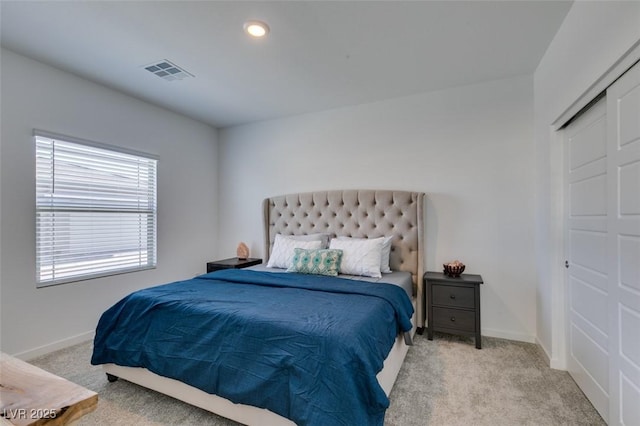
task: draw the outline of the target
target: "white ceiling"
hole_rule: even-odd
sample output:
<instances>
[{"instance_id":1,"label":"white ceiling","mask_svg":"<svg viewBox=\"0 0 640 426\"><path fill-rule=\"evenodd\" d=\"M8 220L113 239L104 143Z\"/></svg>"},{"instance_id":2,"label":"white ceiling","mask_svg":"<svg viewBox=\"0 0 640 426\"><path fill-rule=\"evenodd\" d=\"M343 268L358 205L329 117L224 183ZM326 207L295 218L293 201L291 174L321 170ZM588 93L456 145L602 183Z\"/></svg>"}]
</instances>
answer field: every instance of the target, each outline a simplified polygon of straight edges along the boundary
<instances>
[{"instance_id":1,"label":"white ceiling","mask_svg":"<svg viewBox=\"0 0 640 426\"><path fill-rule=\"evenodd\" d=\"M153 103L220 127L368 102L532 73L571 6L569 1L302 1L256 2L234 1L52 1L38 2L1 0L1 42L4 47ZM168 82L144 70L144 65L166 58L196 76L191 79ZM250 19L264 20L272 29L267 39L251 39L243 33L243 23Z\"/></svg>"}]
</instances>

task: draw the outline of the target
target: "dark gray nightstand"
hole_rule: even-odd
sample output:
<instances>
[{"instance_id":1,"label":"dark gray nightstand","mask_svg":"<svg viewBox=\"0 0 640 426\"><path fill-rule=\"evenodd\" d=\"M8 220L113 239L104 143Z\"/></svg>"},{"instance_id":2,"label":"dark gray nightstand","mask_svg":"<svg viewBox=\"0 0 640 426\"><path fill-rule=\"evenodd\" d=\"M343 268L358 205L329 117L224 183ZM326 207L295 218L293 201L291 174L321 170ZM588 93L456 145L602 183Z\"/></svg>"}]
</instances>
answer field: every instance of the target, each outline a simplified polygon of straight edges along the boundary
<instances>
[{"instance_id":1,"label":"dark gray nightstand","mask_svg":"<svg viewBox=\"0 0 640 426\"><path fill-rule=\"evenodd\" d=\"M209 262L207 264L207 273L223 269L239 269L261 264L263 259L255 258L240 259L236 257L231 258Z\"/></svg>"},{"instance_id":2,"label":"dark gray nightstand","mask_svg":"<svg viewBox=\"0 0 640 426\"><path fill-rule=\"evenodd\" d=\"M428 318L428 339L432 340L434 331L463 335L474 336L476 348L481 350L480 286L483 282L481 275L463 274L459 277L450 277L440 272L427 272L423 275L426 286L426 291Z\"/></svg>"}]
</instances>

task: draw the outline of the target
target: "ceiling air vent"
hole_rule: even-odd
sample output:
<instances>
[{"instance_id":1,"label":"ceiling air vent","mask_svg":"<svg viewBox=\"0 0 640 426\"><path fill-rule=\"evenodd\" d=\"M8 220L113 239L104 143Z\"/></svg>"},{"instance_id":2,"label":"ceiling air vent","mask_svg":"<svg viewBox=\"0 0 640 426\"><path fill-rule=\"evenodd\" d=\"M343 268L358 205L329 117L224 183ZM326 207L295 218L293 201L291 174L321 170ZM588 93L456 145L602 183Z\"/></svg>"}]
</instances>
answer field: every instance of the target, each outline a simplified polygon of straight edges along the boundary
<instances>
[{"instance_id":1,"label":"ceiling air vent","mask_svg":"<svg viewBox=\"0 0 640 426\"><path fill-rule=\"evenodd\" d=\"M144 66L145 69L159 77L168 81L181 80L190 77L195 77L194 75L179 67L170 61L165 59L154 63Z\"/></svg>"}]
</instances>

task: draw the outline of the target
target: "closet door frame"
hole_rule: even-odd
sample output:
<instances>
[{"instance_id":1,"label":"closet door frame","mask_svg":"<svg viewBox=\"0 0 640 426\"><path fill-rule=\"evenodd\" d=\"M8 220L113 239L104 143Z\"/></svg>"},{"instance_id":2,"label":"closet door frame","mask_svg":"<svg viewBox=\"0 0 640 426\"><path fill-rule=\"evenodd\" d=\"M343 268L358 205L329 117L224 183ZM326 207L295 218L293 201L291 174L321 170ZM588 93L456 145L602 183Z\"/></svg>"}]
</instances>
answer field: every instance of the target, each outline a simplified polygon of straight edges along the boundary
<instances>
[{"instance_id":1,"label":"closet door frame","mask_svg":"<svg viewBox=\"0 0 640 426\"><path fill-rule=\"evenodd\" d=\"M549 362L551 368L563 370L567 370L566 319L566 308L565 255L565 247L564 166L564 138L562 130L566 123L636 63L640 60L640 39L624 53L618 60L578 96L549 126L550 175L549 180L550 192L549 217L550 221L548 225L550 233L548 264L549 278L551 290L551 346Z\"/></svg>"},{"instance_id":2,"label":"closet door frame","mask_svg":"<svg viewBox=\"0 0 640 426\"><path fill-rule=\"evenodd\" d=\"M570 268L574 267L570 233L573 222L573 195L569 189L571 184L577 178L572 177L571 153L572 136L591 126L590 117L604 117L606 128L604 153L599 152L598 168L592 168L596 163L584 163L593 169L590 173L606 177L605 205L598 204L599 215L606 214L605 227L598 219L597 229L599 233L606 232L605 247L599 255L591 260L598 265L600 259L605 263L597 270L605 279L606 287L590 285L607 295L606 306L599 304L592 306L595 312L607 311L605 321L598 317L600 323L607 322L606 335L599 344L601 349L606 349L606 360L599 358L599 376L603 376L601 365L607 363L607 387L598 387L596 378L576 360L573 354L572 326L575 306L571 306L573 277L568 269L563 275L565 344L567 368L601 414L609 424L636 424L640 419L640 409L635 402L640 394L640 347L634 333L640 323L640 283L635 281L639 273L635 258L640 251L638 240L640 236L640 158L640 130L636 116L640 117L640 60L628 70L607 89L605 98L595 102L591 109L587 108L575 121L578 126L570 125L558 132L563 141L563 206L562 213L564 229L563 249ZM593 356L593 352L588 351L583 354L586 361ZM592 336L591 342L598 342L597 336ZM596 386L604 393L595 392ZM576 182L581 182L583 172ZM602 171L602 159L606 162ZM603 330L603 324L599 324L599 330ZM623 278L625 270L627 283ZM594 195L601 193L602 187ZM602 141L601 134L597 140Z\"/></svg>"}]
</instances>

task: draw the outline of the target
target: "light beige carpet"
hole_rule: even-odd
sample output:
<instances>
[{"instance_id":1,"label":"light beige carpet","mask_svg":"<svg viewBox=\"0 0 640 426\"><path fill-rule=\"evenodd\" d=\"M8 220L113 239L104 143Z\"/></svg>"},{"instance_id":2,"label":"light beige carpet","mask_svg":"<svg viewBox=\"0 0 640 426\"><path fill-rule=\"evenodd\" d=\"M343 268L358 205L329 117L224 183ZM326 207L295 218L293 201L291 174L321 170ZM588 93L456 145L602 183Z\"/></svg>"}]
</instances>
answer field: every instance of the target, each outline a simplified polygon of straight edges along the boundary
<instances>
[{"instance_id":1,"label":"light beige carpet","mask_svg":"<svg viewBox=\"0 0 640 426\"><path fill-rule=\"evenodd\" d=\"M605 425L603 421L567 373L547 368L535 345L492 338L483 338L483 350L474 349L473 340L440 334L432 341L428 341L425 335L415 337L415 344L409 352L390 397L391 405L386 414L385 424L390 426L519 425ZM90 341L31 360L33 364L99 393L98 409L80 420L81 425L237 425L235 423L171 398L121 380L109 384L100 367L91 366L89 362L92 348Z\"/></svg>"}]
</instances>

